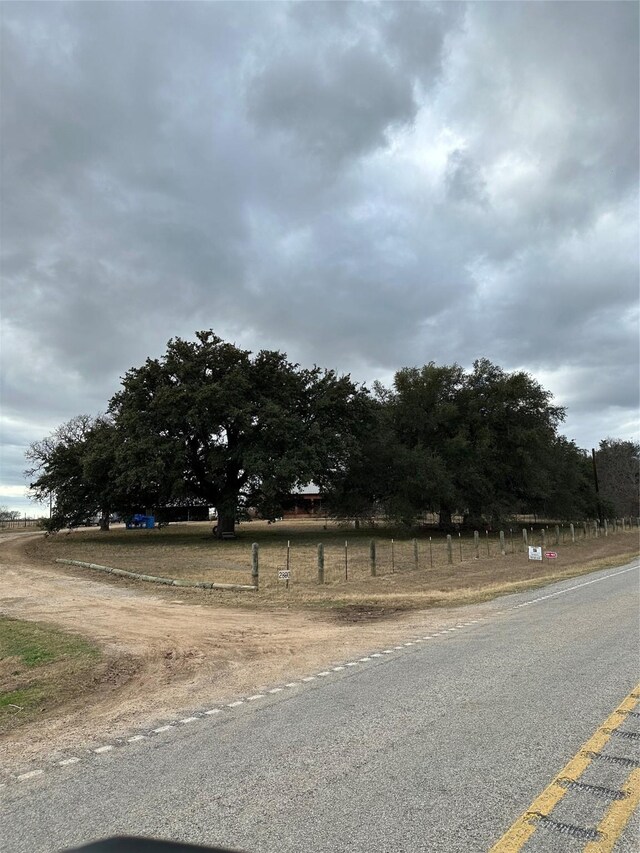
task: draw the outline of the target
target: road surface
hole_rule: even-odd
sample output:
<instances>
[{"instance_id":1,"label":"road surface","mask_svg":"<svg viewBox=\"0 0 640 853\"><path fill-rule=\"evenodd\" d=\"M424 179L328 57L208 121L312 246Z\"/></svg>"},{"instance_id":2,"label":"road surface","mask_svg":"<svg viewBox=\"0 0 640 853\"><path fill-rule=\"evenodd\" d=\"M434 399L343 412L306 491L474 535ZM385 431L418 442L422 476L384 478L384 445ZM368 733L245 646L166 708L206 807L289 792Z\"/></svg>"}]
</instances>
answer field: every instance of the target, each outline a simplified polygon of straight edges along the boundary
<instances>
[{"instance_id":1,"label":"road surface","mask_svg":"<svg viewBox=\"0 0 640 853\"><path fill-rule=\"evenodd\" d=\"M539 797L575 755L584 765L582 774L565 780L547 819L539 820L525 843L504 841L495 848L502 853L589 850L601 820L616 836L615 853L638 851L638 812L627 822L629 797L618 793L640 762L640 705L634 695L638 681L638 566L630 564L489 603L481 608L482 618L470 623L460 608L458 628L408 637L406 646L373 648L369 655L287 685L201 712L106 744L91 755L71 752L61 763L13 781L1 789L0 848L5 853L52 851L115 834L138 834L261 852L366 851L452 853L490 850L528 808L539 811ZM598 756L580 756L581 747L596 734ZM625 713L610 717L627 696Z\"/></svg>"}]
</instances>

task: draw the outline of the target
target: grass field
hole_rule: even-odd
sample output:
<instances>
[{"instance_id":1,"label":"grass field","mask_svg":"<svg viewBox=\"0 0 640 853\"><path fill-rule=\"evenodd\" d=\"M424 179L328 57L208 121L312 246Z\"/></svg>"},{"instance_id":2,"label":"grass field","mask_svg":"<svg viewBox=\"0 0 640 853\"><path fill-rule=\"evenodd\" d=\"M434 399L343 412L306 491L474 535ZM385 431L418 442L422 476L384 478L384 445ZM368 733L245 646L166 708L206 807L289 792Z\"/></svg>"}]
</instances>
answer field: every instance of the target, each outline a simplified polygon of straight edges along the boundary
<instances>
[{"instance_id":1,"label":"grass field","mask_svg":"<svg viewBox=\"0 0 640 853\"><path fill-rule=\"evenodd\" d=\"M0 616L0 734L31 720L53 707L81 694L89 685L93 685L96 668L100 663L101 654L97 647L81 638L44 624L20 621Z\"/></svg>"},{"instance_id":2,"label":"grass field","mask_svg":"<svg viewBox=\"0 0 640 853\"><path fill-rule=\"evenodd\" d=\"M481 600L497 594L588 571L599 565L609 565L638 553L638 528L595 536L593 531L576 528L576 543L572 543L568 526L559 529L559 545L553 525L545 531L545 549L557 551L557 559L540 562L529 561L523 545L522 528L505 529L505 555L501 553L498 531L482 534L476 546L471 533L452 537L450 556L445 536L432 531L410 539L405 532L388 528L354 529L350 526L305 519L268 524L258 521L239 525L237 540L221 542L212 538L210 523L175 524L161 530L125 530L117 527L106 533L93 529L37 540L30 544L31 554L41 560L67 558L171 578L226 583L250 583L252 542L259 543L260 601L327 605L395 603L403 608ZM318 544L324 546L324 584L318 584ZM528 530L529 544L542 544L542 529ZM374 540L376 549L376 577L371 577L370 540ZM288 584L278 579L278 571L289 568L292 576ZM238 596L227 596L236 605Z\"/></svg>"}]
</instances>

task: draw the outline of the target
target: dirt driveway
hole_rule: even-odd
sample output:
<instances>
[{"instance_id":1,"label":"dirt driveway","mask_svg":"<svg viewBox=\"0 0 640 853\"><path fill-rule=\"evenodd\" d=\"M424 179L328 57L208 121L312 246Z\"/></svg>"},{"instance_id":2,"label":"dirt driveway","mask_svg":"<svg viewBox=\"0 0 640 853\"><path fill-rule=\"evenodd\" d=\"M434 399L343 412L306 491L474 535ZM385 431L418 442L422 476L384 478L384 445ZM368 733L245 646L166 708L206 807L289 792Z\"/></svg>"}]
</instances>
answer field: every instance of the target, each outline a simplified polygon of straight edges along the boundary
<instances>
[{"instance_id":1,"label":"dirt driveway","mask_svg":"<svg viewBox=\"0 0 640 853\"><path fill-rule=\"evenodd\" d=\"M7 616L50 623L98 642L109 660L108 676L96 689L55 712L51 718L18 729L0 741L0 762L7 768L22 767L38 759L54 759L68 749L91 745L194 709L283 683L374 649L393 640L412 636L419 626L431 629L456 623L455 611L440 610L405 613L393 619L342 625L330 617L299 612L254 610L216 606L200 593L166 588L147 590L104 582L74 570L35 564L23 553L30 534L0 534L0 612Z\"/></svg>"}]
</instances>

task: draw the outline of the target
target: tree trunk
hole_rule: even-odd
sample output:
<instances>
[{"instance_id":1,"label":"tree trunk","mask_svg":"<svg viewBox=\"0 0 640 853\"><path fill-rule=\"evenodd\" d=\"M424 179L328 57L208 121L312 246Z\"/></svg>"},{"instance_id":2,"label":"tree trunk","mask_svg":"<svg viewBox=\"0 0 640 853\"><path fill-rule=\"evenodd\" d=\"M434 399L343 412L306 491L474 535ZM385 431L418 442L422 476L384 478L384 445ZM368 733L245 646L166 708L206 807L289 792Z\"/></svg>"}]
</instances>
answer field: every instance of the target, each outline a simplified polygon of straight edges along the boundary
<instances>
[{"instance_id":1,"label":"tree trunk","mask_svg":"<svg viewBox=\"0 0 640 853\"><path fill-rule=\"evenodd\" d=\"M451 529L453 527L452 518L452 510L448 507L442 506L439 511L439 528L443 530Z\"/></svg>"},{"instance_id":2,"label":"tree trunk","mask_svg":"<svg viewBox=\"0 0 640 853\"><path fill-rule=\"evenodd\" d=\"M110 531L110 514L108 510L102 510L100 521L100 530L106 532Z\"/></svg>"},{"instance_id":3,"label":"tree trunk","mask_svg":"<svg viewBox=\"0 0 640 853\"><path fill-rule=\"evenodd\" d=\"M235 512L231 511L219 511L217 523L214 529L214 531L216 538L220 539L224 538L223 534L235 534Z\"/></svg>"}]
</instances>

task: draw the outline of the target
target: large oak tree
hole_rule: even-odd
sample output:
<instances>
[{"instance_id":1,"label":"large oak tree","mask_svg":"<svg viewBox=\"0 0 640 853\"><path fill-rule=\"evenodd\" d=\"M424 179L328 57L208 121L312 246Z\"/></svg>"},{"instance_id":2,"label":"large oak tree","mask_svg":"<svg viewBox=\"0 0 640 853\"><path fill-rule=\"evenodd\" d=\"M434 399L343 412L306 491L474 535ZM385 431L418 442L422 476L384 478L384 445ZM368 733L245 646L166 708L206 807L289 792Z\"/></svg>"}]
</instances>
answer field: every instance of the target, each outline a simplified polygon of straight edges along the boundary
<instances>
[{"instance_id":1,"label":"large oak tree","mask_svg":"<svg viewBox=\"0 0 640 853\"><path fill-rule=\"evenodd\" d=\"M343 467L358 444L358 432L366 406L367 393L346 377L321 368L305 369L290 362L281 352L263 350L254 355L222 340L211 331L201 331L193 342L174 337L160 359L148 359L143 366L129 370L123 379L122 388L111 400L110 410L121 438L118 456L120 488L130 492L147 489L168 500L189 496L215 507L218 513L217 536L232 533L239 512L246 507L257 507L266 515L277 514L280 499L294 488L312 481L321 483L328 473Z\"/></svg>"}]
</instances>

